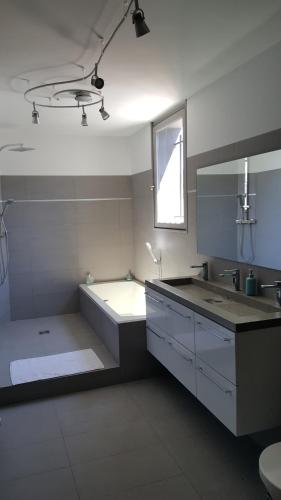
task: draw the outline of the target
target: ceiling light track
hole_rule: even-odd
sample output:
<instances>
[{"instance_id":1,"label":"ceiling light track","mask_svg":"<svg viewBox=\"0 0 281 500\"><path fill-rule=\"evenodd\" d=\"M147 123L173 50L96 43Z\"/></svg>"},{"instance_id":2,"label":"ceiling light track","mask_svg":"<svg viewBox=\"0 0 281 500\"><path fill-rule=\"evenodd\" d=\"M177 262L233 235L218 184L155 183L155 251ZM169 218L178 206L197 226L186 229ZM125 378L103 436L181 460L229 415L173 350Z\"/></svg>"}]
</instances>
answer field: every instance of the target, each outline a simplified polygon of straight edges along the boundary
<instances>
[{"instance_id":1,"label":"ceiling light track","mask_svg":"<svg viewBox=\"0 0 281 500\"><path fill-rule=\"evenodd\" d=\"M82 106L83 111L81 125L87 127L87 116L83 107L101 104L99 111L103 120L107 120L111 116L105 111L104 104L104 98L101 91L105 83L98 73L98 68L107 49L113 40L115 36L127 18L133 3L135 8L132 12L132 21L135 27L136 34L137 38L146 34L150 31L145 22L144 11L140 9L138 0L130 0L126 8L122 17L105 44L102 37L99 34L98 38L103 41L100 54L96 62L89 72L86 75L83 67L83 76L78 78L46 83L31 87L25 91L24 96L26 101L33 105L32 116L32 123L38 125L39 123L39 113L36 107L53 108L78 108ZM91 84L96 90L71 89L65 88L57 91L50 95L40 97L49 99L48 104L40 102L36 98L36 93L40 90L45 89L49 89L53 90L62 87L79 82L83 82L91 78ZM59 104L54 102L54 100L60 100L65 93L77 101L73 104Z\"/></svg>"}]
</instances>

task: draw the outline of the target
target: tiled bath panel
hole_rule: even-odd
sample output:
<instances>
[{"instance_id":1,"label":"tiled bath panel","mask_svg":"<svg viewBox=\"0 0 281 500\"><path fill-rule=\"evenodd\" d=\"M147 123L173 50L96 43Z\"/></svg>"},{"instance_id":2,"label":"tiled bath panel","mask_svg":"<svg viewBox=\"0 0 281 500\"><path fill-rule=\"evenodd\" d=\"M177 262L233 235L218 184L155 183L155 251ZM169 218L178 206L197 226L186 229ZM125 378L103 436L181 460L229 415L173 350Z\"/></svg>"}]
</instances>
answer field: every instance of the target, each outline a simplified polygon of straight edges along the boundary
<instances>
[{"instance_id":1,"label":"tiled bath panel","mask_svg":"<svg viewBox=\"0 0 281 500\"><path fill-rule=\"evenodd\" d=\"M10 261L9 265L11 310L12 319L21 319L60 314L74 313L79 310L77 285L85 280L86 273L90 271L98 280L118 279L124 277L133 265L133 242L131 186L129 176L95 176L91 177L53 176L3 176L3 198L13 198L21 201L10 206L7 215L7 225L9 233ZM88 200L92 198L98 198L97 202ZM116 198L108 201L104 198Z\"/></svg>"},{"instance_id":2,"label":"tiled bath panel","mask_svg":"<svg viewBox=\"0 0 281 500\"><path fill-rule=\"evenodd\" d=\"M254 446L248 438L235 438L197 401L174 379L168 375L160 377L57 397L46 400L0 408L2 423L0 427L0 484L1 500L144 500L264 500L265 492L258 475L258 458L260 450Z\"/></svg>"},{"instance_id":3,"label":"tiled bath panel","mask_svg":"<svg viewBox=\"0 0 281 500\"><path fill-rule=\"evenodd\" d=\"M11 385L10 372L10 362L14 360L58 354L78 350L92 348L101 360L106 368L112 368L117 366L110 353L102 343L100 339L82 316L78 313L65 315L44 317L32 319L12 321L2 324L0 330L0 387L6 387ZM51 333L39 334L40 331L45 331L47 330Z\"/></svg>"}]
</instances>

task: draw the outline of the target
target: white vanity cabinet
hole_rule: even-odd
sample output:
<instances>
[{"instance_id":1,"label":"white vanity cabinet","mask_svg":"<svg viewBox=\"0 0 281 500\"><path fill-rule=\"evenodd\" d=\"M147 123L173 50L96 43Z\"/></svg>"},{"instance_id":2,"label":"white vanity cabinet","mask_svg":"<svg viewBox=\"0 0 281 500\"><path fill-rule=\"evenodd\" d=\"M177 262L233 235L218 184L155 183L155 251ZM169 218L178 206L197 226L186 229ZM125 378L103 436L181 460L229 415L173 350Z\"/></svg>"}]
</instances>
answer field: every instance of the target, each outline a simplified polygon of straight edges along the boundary
<instances>
[{"instance_id":1,"label":"white vanity cabinet","mask_svg":"<svg viewBox=\"0 0 281 500\"><path fill-rule=\"evenodd\" d=\"M147 334L147 349L188 389L194 394L196 394L195 347L194 336L194 315L193 311L170 299L150 289L146 289L146 312Z\"/></svg>"},{"instance_id":2,"label":"white vanity cabinet","mask_svg":"<svg viewBox=\"0 0 281 500\"><path fill-rule=\"evenodd\" d=\"M151 327L147 327L147 347L150 353L152 354L194 395L196 394L195 356L195 354L185 348L171 337L153 329Z\"/></svg>"},{"instance_id":3,"label":"white vanity cabinet","mask_svg":"<svg viewBox=\"0 0 281 500\"><path fill-rule=\"evenodd\" d=\"M279 426L281 421L281 391L280 387L281 375L281 326L276 326L243 331L232 331L196 312L182 304L146 286L147 324L147 349L235 435L248 434Z\"/></svg>"},{"instance_id":4,"label":"white vanity cabinet","mask_svg":"<svg viewBox=\"0 0 281 500\"><path fill-rule=\"evenodd\" d=\"M195 314L195 335L196 355L208 365L234 384L236 384L236 366L235 335L234 333L207 318L199 314Z\"/></svg>"}]
</instances>

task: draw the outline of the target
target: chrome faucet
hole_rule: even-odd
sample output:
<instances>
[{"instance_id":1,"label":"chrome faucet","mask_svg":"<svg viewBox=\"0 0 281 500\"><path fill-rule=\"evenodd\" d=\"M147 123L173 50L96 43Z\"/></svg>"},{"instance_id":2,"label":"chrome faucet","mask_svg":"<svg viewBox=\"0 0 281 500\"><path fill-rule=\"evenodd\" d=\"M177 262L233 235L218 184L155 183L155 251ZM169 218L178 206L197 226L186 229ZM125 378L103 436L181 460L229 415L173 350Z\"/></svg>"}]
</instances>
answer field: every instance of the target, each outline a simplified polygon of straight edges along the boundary
<instances>
[{"instance_id":1,"label":"chrome faucet","mask_svg":"<svg viewBox=\"0 0 281 500\"><path fill-rule=\"evenodd\" d=\"M281 281L277 280L278 281L274 281L274 284L264 285L260 285L261 290L262 289L271 288L276 288L276 299L279 305L281 306Z\"/></svg>"},{"instance_id":2,"label":"chrome faucet","mask_svg":"<svg viewBox=\"0 0 281 500\"><path fill-rule=\"evenodd\" d=\"M227 276L231 276L236 291L240 291L240 269L233 269L231 270L224 270L222 274L221 272L218 276L222 277Z\"/></svg>"},{"instance_id":3,"label":"chrome faucet","mask_svg":"<svg viewBox=\"0 0 281 500\"><path fill-rule=\"evenodd\" d=\"M203 270L202 276L205 281L208 281L209 277L209 275L208 262L203 262L202 265L191 265L190 268L202 268Z\"/></svg>"}]
</instances>

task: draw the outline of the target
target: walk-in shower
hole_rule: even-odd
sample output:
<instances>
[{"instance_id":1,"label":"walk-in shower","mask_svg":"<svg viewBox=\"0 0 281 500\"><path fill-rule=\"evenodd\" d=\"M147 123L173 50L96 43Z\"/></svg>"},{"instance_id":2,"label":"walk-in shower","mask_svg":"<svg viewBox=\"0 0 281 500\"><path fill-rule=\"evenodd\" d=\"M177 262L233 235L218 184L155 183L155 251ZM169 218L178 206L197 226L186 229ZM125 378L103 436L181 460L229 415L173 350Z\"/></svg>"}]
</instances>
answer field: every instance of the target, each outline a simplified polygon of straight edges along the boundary
<instances>
[{"instance_id":1,"label":"walk-in shower","mask_svg":"<svg viewBox=\"0 0 281 500\"><path fill-rule=\"evenodd\" d=\"M0 287L5 283L8 273L9 258L8 237L8 232L5 223L5 214L8 208L14 201L12 198L2 202L2 209L0 209Z\"/></svg>"}]
</instances>

